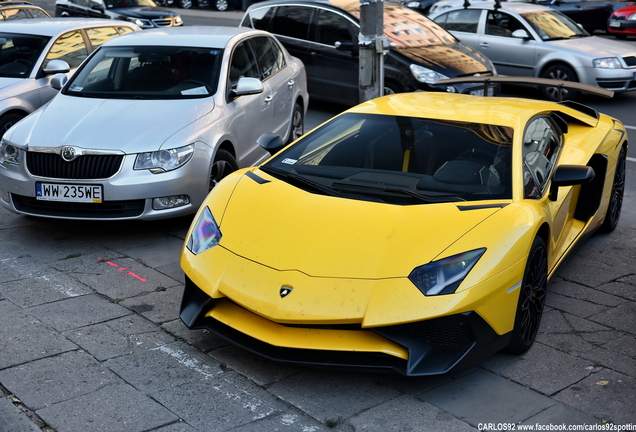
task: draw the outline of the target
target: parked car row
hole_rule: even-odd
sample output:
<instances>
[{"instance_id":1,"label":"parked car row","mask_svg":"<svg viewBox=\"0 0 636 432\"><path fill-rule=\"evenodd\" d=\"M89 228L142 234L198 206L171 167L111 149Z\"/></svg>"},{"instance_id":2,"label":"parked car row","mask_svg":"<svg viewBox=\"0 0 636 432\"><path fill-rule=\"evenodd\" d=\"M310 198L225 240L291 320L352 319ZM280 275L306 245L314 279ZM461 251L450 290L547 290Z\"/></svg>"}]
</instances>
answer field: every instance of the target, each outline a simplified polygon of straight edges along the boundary
<instances>
[{"instance_id":1,"label":"parked car row","mask_svg":"<svg viewBox=\"0 0 636 432\"><path fill-rule=\"evenodd\" d=\"M56 0L55 7L55 17L85 17L115 19L132 22L144 29L183 26L183 22L180 15L167 9L157 7L156 3L151 0Z\"/></svg>"},{"instance_id":2,"label":"parked car row","mask_svg":"<svg viewBox=\"0 0 636 432\"><path fill-rule=\"evenodd\" d=\"M51 16L44 9L27 1L14 0L12 1L0 1L0 21L8 21L25 19L46 18Z\"/></svg>"}]
</instances>

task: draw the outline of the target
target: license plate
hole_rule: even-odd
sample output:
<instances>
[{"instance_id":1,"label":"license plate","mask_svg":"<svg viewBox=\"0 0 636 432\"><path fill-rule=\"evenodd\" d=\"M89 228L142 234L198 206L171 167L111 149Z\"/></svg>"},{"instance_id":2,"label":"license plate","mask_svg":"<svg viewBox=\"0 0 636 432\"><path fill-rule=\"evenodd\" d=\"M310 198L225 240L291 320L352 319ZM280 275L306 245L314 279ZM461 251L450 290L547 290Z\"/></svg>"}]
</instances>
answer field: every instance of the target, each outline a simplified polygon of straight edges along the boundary
<instances>
[{"instance_id":1,"label":"license plate","mask_svg":"<svg viewBox=\"0 0 636 432\"><path fill-rule=\"evenodd\" d=\"M76 202L93 203L101 203L103 194L102 185L85 185L46 183L38 183L36 185L36 199L50 201Z\"/></svg>"},{"instance_id":2,"label":"license plate","mask_svg":"<svg viewBox=\"0 0 636 432\"><path fill-rule=\"evenodd\" d=\"M470 91L469 93L470 95L479 96L484 96L484 92L483 87L482 89L474 90ZM488 90L488 96L493 96L494 94L494 87L489 87Z\"/></svg>"},{"instance_id":3,"label":"license plate","mask_svg":"<svg viewBox=\"0 0 636 432\"><path fill-rule=\"evenodd\" d=\"M609 20L609 24L608 22L609 27L616 28L620 28L621 26L621 24L619 20Z\"/></svg>"}]
</instances>

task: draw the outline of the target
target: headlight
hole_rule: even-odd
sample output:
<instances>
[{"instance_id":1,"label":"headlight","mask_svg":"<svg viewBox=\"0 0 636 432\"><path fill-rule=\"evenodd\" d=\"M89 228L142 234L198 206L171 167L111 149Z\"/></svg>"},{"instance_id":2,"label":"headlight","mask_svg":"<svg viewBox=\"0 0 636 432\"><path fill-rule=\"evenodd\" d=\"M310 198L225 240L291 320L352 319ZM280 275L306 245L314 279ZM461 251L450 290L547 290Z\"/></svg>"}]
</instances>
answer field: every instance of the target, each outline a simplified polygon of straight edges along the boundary
<instances>
[{"instance_id":1,"label":"headlight","mask_svg":"<svg viewBox=\"0 0 636 432\"><path fill-rule=\"evenodd\" d=\"M140 27L145 28L154 27L151 21L147 19L143 19L131 17L125 17L124 19L137 25Z\"/></svg>"},{"instance_id":2,"label":"headlight","mask_svg":"<svg viewBox=\"0 0 636 432\"><path fill-rule=\"evenodd\" d=\"M593 62L593 66L596 68L611 68L613 69L618 68L622 68L622 66L620 62L617 58L613 57L608 57L610 58L604 58L594 59Z\"/></svg>"},{"instance_id":3,"label":"headlight","mask_svg":"<svg viewBox=\"0 0 636 432\"><path fill-rule=\"evenodd\" d=\"M631 15L626 19L629 20L636 20L636 13Z\"/></svg>"},{"instance_id":4,"label":"headlight","mask_svg":"<svg viewBox=\"0 0 636 432\"><path fill-rule=\"evenodd\" d=\"M454 293L464 279L486 250L485 248L481 248L472 251L466 252L421 266L414 269L408 277L415 286L424 294L428 296Z\"/></svg>"},{"instance_id":5,"label":"headlight","mask_svg":"<svg viewBox=\"0 0 636 432\"><path fill-rule=\"evenodd\" d=\"M179 148L138 154L134 166L134 170L140 170L147 169L156 174L173 170L182 166L190 160L194 151L194 144L190 144Z\"/></svg>"},{"instance_id":6,"label":"headlight","mask_svg":"<svg viewBox=\"0 0 636 432\"><path fill-rule=\"evenodd\" d=\"M407 3L406 2L406 6L410 8L418 8L419 6L420 5L418 1L411 1Z\"/></svg>"},{"instance_id":7,"label":"headlight","mask_svg":"<svg viewBox=\"0 0 636 432\"><path fill-rule=\"evenodd\" d=\"M176 16L174 19L174 24L177 25L181 25L183 22L181 17L180 16Z\"/></svg>"},{"instance_id":8,"label":"headlight","mask_svg":"<svg viewBox=\"0 0 636 432\"><path fill-rule=\"evenodd\" d=\"M19 151L17 148L2 141L0 145L0 166L14 165L18 165L19 161Z\"/></svg>"},{"instance_id":9,"label":"headlight","mask_svg":"<svg viewBox=\"0 0 636 432\"><path fill-rule=\"evenodd\" d=\"M414 76L418 81L423 82L429 84L433 84L438 81L444 79L448 79L448 77L442 74L436 72L424 67L415 64L411 64L410 69Z\"/></svg>"},{"instance_id":10,"label":"headlight","mask_svg":"<svg viewBox=\"0 0 636 432\"><path fill-rule=\"evenodd\" d=\"M205 251L219 244L222 235L219 227L207 206L203 210L193 229L190 237L188 240L187 247L192 253L196 255Z\"/></svg>"}]
</instances>

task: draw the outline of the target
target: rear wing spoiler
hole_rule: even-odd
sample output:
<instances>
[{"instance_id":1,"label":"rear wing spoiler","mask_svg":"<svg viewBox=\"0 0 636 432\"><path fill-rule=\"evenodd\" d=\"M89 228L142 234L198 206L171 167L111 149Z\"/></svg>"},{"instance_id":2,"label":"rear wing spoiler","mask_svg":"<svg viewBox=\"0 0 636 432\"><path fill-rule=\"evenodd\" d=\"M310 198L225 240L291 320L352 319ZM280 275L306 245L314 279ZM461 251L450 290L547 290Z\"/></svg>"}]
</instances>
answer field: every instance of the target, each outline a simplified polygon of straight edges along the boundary
<instances>
[{"instance_id":1,"label":"rear wing spoiler","mask_svg":"<svg viewBox=\"0 0 636 432\"><path fill-rule=\"evenodd\" d=\"M531 85L549 87L556 87L558 90L558 101L561 102L563 90L570 90L583 92L594 95L609 98L613 98L614 92L597 86L577 82L528 77L498 76L472 76L468 77L463 77L441 80L436 82L435 85L449 85L463 83L484 83L484 95L488 94L487 90L490 84L504 84Z\"/></svg>"}]
</instances>

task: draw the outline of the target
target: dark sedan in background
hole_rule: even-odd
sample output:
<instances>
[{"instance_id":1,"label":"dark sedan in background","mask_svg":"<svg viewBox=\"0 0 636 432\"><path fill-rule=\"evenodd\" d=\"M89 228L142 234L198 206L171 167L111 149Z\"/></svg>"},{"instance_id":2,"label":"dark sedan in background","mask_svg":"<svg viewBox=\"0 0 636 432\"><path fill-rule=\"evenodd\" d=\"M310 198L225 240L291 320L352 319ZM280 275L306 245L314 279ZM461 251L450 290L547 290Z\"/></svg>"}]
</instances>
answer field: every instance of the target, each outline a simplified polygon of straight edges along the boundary
<instances>
[{"instance_id":1,"label":"dark sedan in background","mask_svg":"<svg viewBox=\"0 0 636 432\"><path fill-rule=\"evenodd\" d=\"M89 17L96 18L117 19L132 22L144 29L163 27L171 27L184 25L180 15L169 10L160 8L151 0L56 0L55 9L55 17Z\"/></svg>"},{"instance_id":2,"label":"dark sedan in background","mask_svg":"<svg viewBox=\"0 0 636 432\"><path fill-rule=\"evenodd\" d=\"M533 0L532 2L552 8L561 12L583 26L589 33L599 30L606 31L608 20L612 12L626 6L636 4L636 3L628 1L606 0Z\"/></svg>"}]
</instances>

